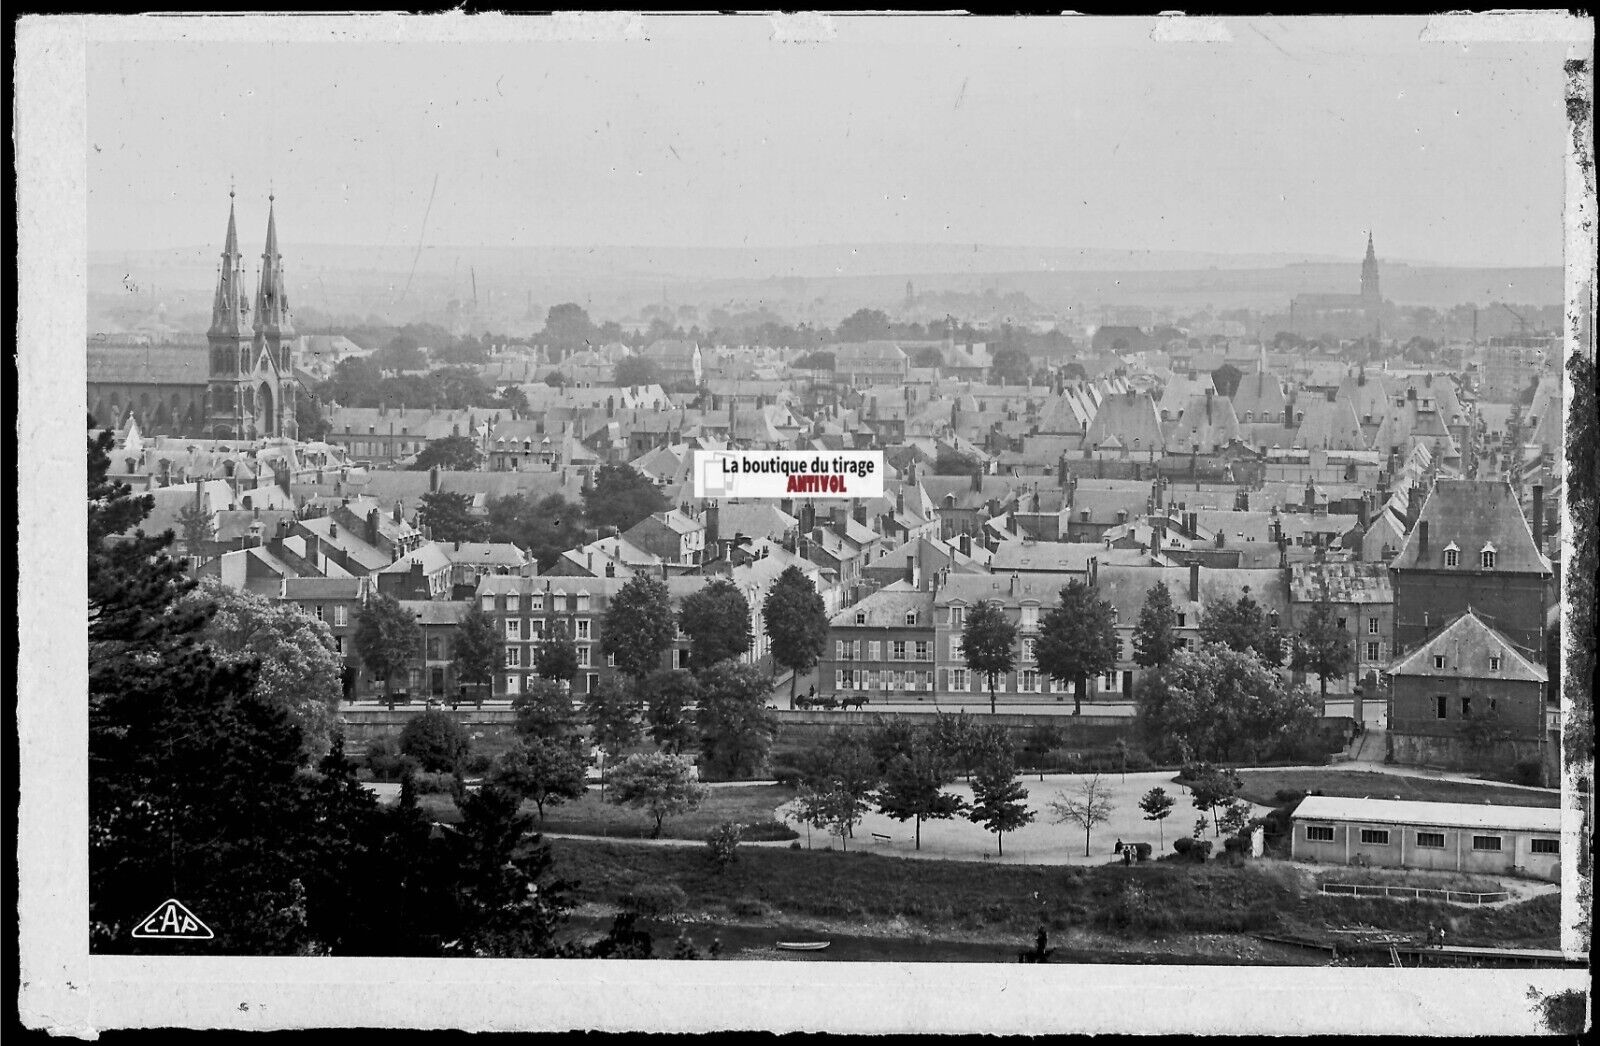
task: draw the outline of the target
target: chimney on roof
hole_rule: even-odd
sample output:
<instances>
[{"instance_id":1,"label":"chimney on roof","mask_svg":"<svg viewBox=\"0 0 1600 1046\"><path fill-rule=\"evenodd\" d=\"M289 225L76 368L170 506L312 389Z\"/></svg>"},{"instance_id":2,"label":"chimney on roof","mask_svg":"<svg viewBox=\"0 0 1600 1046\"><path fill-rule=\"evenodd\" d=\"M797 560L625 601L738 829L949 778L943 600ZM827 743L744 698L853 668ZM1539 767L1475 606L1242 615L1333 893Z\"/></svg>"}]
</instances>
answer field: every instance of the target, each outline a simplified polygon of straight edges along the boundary
<instances>
[{"instance_id":1,"label":"chimney on roof","mask_svg":"<svg viewBox=\"0 0 1600 1046\"><path fill-rule=\"evenodd\" d=\"M959 537L958 542L958 546L961 553L965 556L970 557L972 553L971 536L967 533L962 533Z\"/></svg>"},{"instance_id":2,"label":"chimney on roof","mask_svg":"<svg viewBox=\"0 0 1600 1046\"><path fill-rule=\"evenodd\" d=\"M865 504L853 501L852 506L852 516L856 522L864 526L866 525L868 512Z\"/></svg>"},{"instance_id":3,"label":"chimney on roof","mask_svg":"<svg viewBox=\"0 0 1600 1046\"><path fill-rule=\"evenodd\" d=\"M1199 561L1192 561L1189 566L1189 601L1196 604L1199 600L1199 588L1200 566Z\"/></svg>"},{"instance_id":4,"label":"chimney on roof","mask_svg":"<svg viewBox=\"0 0 1600 1046\"><path fill-rule=\"evenodd\" d=\"M1416 526L1425 494L1419 482L1413 482L1408 491L1408 498L1406 518L1406 527L1408 531Z\"/></svg>"},{"instance_id":5,"label":"chimney on roof","mask_svg":"<svg viewBox=\"0 0 1600 1046\"><path fill-rule=\"evenodd\" d=\"M439 489L439 469L436 464L429 469L429 488L431 493L437 493Z\"/></svg>"},{"instance_id":6,"label":"chimney on roof","mask_svg":"<svg viewBox=\"0 0 1600 1046\"><path fill-rule=\"evenodd\" d=\"M1214 389L1209 387L1205 389L1205 401L1206 419L1208 426L1213 422L1213 401Z\"/></svg>"},{"instance_id":7,"label":"chimney on roof","mask_svg":"<svg viewBox=\"0 0 1600 1046\"><path fill-rule=\"evenodd\" d=\"M376 546L379 538L379 510L374 506L369 512L366 518L366 537L367 543Z\"/></svg>"},{"instance_id":8,"label":"chimney on roof","mask_svg":"<svg viewBox=\"0 0 1600 1046\"><path fill-rule=\"evenodd\" d=\"M1532 536L1536 549L1542 553L1543 549L1544 527L1544 489L1542 484L1533 484L1532 489Z\"/></svg>"},{"instance_id":9,"label":"chimney on roof","mask_svg":"<svg viewBox=\"0 0 1600 1046\"><path fill-rule=\"evenodd\" d=\"M1418 538L1418 564L1426 567L1429 550L1429 522L1425 520L1417 523L1416 527Z\"/></svg>"},{"instance_id":10,"label":"chimney on roof","mask_svg":"<svg viewBox=\"0 0 1600 1046\"><path fill-rule=\"evenodd\" d=\"M1098 556L1090 556L1087 563L1088 583L1091 588L1097 588L1098 574Z\"/></svg>"},{"instance_id":11,"label":"chimney on roof","mask_svg":"<svg viewBox=\"0 0 1600 1046\"><path fill-rule=\"evenodd\" d=\"M1191 538L1197 538L1197 512L1187 512L1185 516L1185 527L1188 533Z\"/></svg>"},{"instance_id":12,"label":"chimney on roof","mask_svg":"<svg viewBox=\"0 0 1600 1046\"><path fill-rule=\"evenodd\" d=\"M975 467L972 473L971 480L971 490L974 492L980 492L982 488L982 474L981 467Z\"/></svg>"}]
</instances>

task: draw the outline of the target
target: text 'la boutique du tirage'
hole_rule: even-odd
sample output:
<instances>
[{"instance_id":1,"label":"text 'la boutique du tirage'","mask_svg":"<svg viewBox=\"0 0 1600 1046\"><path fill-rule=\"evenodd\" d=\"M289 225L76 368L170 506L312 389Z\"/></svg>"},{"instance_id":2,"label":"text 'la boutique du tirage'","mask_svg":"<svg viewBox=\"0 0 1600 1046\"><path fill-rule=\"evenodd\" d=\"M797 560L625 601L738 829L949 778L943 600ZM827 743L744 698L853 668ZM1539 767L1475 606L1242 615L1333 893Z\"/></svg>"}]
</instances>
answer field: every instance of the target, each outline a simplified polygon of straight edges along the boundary
<instances>
[{"instance_id":1,"label":"text 'la boutique du tirage'","mask_svg":"<svg viewBox=\"0 0 1600 1046\"><path fill-rule=\"evenodd\" d=\"M779 498L810 495L815 496L881 497L883 488L883 464L881 451L847 451L823 453L788 451L716 451L702 454L695 470L696 497Z\"/></svg>"}]
</instances>

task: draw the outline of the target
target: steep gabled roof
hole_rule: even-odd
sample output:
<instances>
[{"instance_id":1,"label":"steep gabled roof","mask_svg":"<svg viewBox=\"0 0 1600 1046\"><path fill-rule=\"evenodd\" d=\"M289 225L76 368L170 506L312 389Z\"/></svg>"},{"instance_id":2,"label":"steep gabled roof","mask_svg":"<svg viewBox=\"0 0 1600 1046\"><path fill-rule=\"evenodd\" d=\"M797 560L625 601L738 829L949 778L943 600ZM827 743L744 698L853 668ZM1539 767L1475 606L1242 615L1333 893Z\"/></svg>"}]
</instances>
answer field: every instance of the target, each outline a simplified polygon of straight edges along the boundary
<instances>
[{"instance_id":1,"label":"steep gabled roof","mask_svg":"<svg viewBox=\"0 0 1600 1046\"><path fill-rule=\"evenodd\" d=\"M1496 552L1495 572L1552 573L1551 563L1534 545L1531 528L1510 485L1504 481L1441 479L1437 480L1422 506L1417 521L1390 566L1401 569L1445 570L1444 549L1453 540L1462 552L1460 571L1469 572L1477 568L1479 551L1491 544ZM1423 521L1429 524L1429 545L1426 562L1421 559L1420 532Z\"/></svg>"},{"instance_id":2,"label":"steep gabled roof","mask_svg":"<svg viewBox=\"0 0 1600 1046\"><path fill-rule=\"evenodd\" d=\"M1470 607L1417 648L1390 665L1387 670L1390 675L1548 682L1547 670L1530 660L1502 634L1485 623ZM1490 657L1500 657L1499 669L1491 668ZM1444 668L1435 668L1435 657L1444 657Z\"/></svg>"}]
</instances>

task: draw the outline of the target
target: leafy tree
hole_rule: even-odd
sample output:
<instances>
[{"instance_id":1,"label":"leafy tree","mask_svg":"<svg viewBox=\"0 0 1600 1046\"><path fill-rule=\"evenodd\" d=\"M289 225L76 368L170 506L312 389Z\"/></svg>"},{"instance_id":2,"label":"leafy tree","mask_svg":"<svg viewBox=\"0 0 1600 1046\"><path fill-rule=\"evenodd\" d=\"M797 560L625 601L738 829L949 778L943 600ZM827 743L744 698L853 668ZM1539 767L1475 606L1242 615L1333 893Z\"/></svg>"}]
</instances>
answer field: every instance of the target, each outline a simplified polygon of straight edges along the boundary
<instances>
[{"instance_id":1,"label":"leafy tree","mask_svg":"<svg viewBox=\"0 0 1600 1046\"><path fill-rule=\"evenodd\" d=\"M313 766L329 750L337 708L343 694L341 678L343 662L327 625L317 620L296 604L274 600L229 588L217 578L205 578L184 601L185 606L211 606L213 614L199 635L208 643L220 663L257 665L252 694L270 706L282 709L300 730L304 746L304 765Z\"/></svg>"},{"instance_id":2,"label":"leafy tree","mask_svg":"<svg viewBox=\"0 0 1600 1046\"><path fill-rule=\"evenodd\" d=\"M1474 754L1485 755L1492 753L1496 746L1511 738L1511 732L1504 724L1497 712L1491 711L1482 711L1470 714L1464 718L1458 732L1464 746Z\"/></svg>"},{"instance_id":3,"label":"leafy tree","mask_svg":"<svg viewBox=\"0 0 1600 1046\"><path fill-rule=\"evenodd\" d=\"M961 652L965 663L969 669L984 676L988 687L992 714L996 712L996 699L995 688L997 676L1009 673L1015 668L1018 630L998 601L981 601L966 612L962 635Z\"/></svg>"},{"instance_id":4,"label":"leafy tree","mask_svg":"<svg viewBox=\"0 0 1600 1046\"><path fill-rule=\"evenodd\" d=\"M1164 850L1164 820L1170 815L1176 801L1160 786L1151 788L1141 799L1139 805L1147 821L1155 821L1158 825L1158 840L1160 848Z\"/></svg>"},{"instance_id":5,"label":"leafy tree","mask_svg":"<svg viewBox=\"0 0 1600 1046\"><path fill-rule=\"evenodd\" d=\"M625 532L647 517L666 508L667 500L655 483L626 464L608 464L602 466L595 475L593 485L584 491L584 514L593 527L615 527L619 533Z\"/></svg>"},{"instance_id":6,"label":"leafy tree","mask_svg":"<svg viewBox=\"0 0 1600 1046\"><path fill-rule=\"evenodd\" d=\"M504 668L504 648L495 620L475 603L465 612L457 626L453 642L455 676L459 684L476 688L477 702L480 707L485 693L492 687L493 679Z\"/></svg>"},{"instance_id":7,"label":"leafy tree","mask_svg":"<svg viewBox=\"0 0 1600 1046\"><path fill-rule=\"evenodd\" d=\"M215 529L211 515L193 504L189 504L179 511L177 519L185 553L191 569L196 569L203 563L208 544L214 539Z\"/></svg>"},{"instance_id":8,"label":"leafy tree","mask_svg":"<svg viewBox=\"0 0 1600 1046\"><path fill-rule=\"evenodd\" d=\"M1178 617L1172 603L1170 591L1165 584L1157 582L1148 591L1133 631L1133 647L1135 664L1148 668L1164 664L1177 648L1174 632Z\"/></svg>"},{"instance_id":9,"label":"leafy tree","mask_svg":"<svg viewBox=\"0 0 1600 1046\"><path fill-rule=\"evenodd\" d=\"M534 661L536 673L540 678L560 683L570 684L576 677L580 668L577 648L568 631L566 624L559 618L551 618L546 632L536 651Z\"/></svg>"},{"instance_id":10,"label":"leafy tree","mask_svg":"<svg viewBox=\"0 0 1600 1046\"><path fill-rule=\"evenodd\" d=\"M697 719L702 756L708 765L729 778L738 778L755 772L765 760L777 735L777 718L765 703L773 680L759 667L724 660L699 675L700 697Z\"/></svg>"},{"instance_id":11,"label":"leafy tree","mask_svg":"<svg viewBox=\"0 0 1600 1046\"><path fill-rule=\"evenodd\" d=\"M643 695L648 731L652 741L664 751L677 754L694 738L693 723L688 710L698 699L699 685L693 673L679 669L658 669L639 682L639 692Z\"/></svg>"},{"instance_id":12,"label":"leafy tree","mask_svg":"<svg viewBox=\"0 0 1600 1046\"><path fill-rule=\"evenodd\" d=\"M1137 709L1143 735L1165 756L1182 747L1201 759L1252 761L1292 750L1313 734L1319 712L1311 695L1301 687L1291 688L1254 654L1206 644L1196 649L1178 651L1168 663L1153 674L1139 692Z\"/></svg>"},{"instance_id":13,"label":"leafy tree","mask_svg":"<svg viewBox=\"0 0 1600 1046\"><path fill-rule=\"evenodd\" d=\"M543 382L548 386L556 388L563 388L569 383L569 379L559 370L551 370L544 375Z\"/></svg>"},{"instance_id":14,"label":"leafy tree","mask_svg":"<svg viewBox=\"0 0 1600 1046\"><path fill-rule=\"evenodd\" d=\"M709 793L709 789L697 780L694 768L684 757L659 753L641 754L637 753L624 759L612 772L610 802L643 810L654 818L655 826L651 838L659 838L664 818L689 812L699 807Z\"/></svg>"},{"instance_id":15,"label":"leafy tree","mask_svg":"<svg viewBox=\"0 0 1600 1046\"><path fill-rule=\"evenodd\" d=\"M1343 676L1353 670L1356 664L1353 638L1339 626L1331 603L1325 598L1320 598L1312 604L1311 611L1295 639L1291 656L1291 667L1298 671L1315 672L1319 678L1322 707L1326 707L1328 676Z\"/></svg>"},{"instance_id":16,"label":"leafy tree","mask_svg":"<svg viewBox=\"0 0 1600 1046\"><path fill-rule=\"evenodd\" d=\"M1249 820L1250 810L1250 804L1241 800L1233 800L1222 807L1223 812L1218 820L1219 832L1226 832L1236 834L1241 833Z\"/></svg>"},{"instance_id":17,"label":"leafy tree","mask_svg":"<svg viewBox=\"0 0 1600 1046\"><path fill-rule=\"evenodd\" d=\"M296 434L298 439L303 442L314 442L324 440L331 430L331 424L325 416L320 398L309 391L301 391L294 399Z\"/></svg>"},{"instance_id":18,"label":"leafy tree","mask_svg":"<svg viewBox=\"0 0 1600 1046\"><path fill-rule=\"evenodd\" d=\"M571 745L540 736L534 736L521 739L497 759L490 773L491 781L536 804L540 823L544 820L546 807L581 798L587 792L586 773L583 761Z\"/></svg>"},{"instance_id":19,"label":"leafy tree","mask_svg":"<svg viewBox=\"0 0 1600 1046\"><path fill-rule=\"evenodd\" d=\"M1053 821L1058 824L1073 823L1083 828L1085 832L1085 847L1084 856L1089 856L1092 830L1109 819L1115 808L1109 786L1102 781L1100 774L1096 773L1091 777L1081 781L1077 792L1071 796L1061 793L1048 804L1055 816Z\"/></svg>"},{"instance_id":20,"label":"leafy tree","mask_svg":"<svg viewBox=\"0 0 1600 1046\"><path fill-rule=\"evenodd\" d=\"M689 663L692 670L701 671L722 661L737 659L749 650L752 641L749 604L738 587L728 578L716 577L700 589L684 598L678 612L679 628L690 638Z\"/></svg>"},{"instance_id":21,"label":"leafy tree","mask_svg":"<svg viewBox=\"0 0 1600 1046\"><path fill-rule=\"evenodd\" d=\"M782 571L769 591L762 608L763 621L773 661L791 671L791 708L793 704L799 677L814 668L826 650L828 623L825 605L812 580L796 566L791 565Z\"/></svg>"},{"instance_id":22,"label":"leafy tree","mask_svg":"<svg viewBox=\"0 0 1600 1046\"><path fill-rule=\"evenodd\" d=\"M547 314L543 335L543 339L552 350L554 359L559 359L585 348L592 343L597 331L586 311L576 303L564 303L551 307Z\"/></svg>"},{"instance_id":23,"label":"leafy tree","mask_svg":"<svg viewBox=\"0 0 1600 1046\"><path fill-rule=\"evenodd\" d=\"M486 524L471 513L471 500L466 494L443 491L435 491L422 495L418 515L419 523L427 528L433 540L444 542L481 540Z\"/></svg>"},{"instance_id":24,"label":"leafy tree","mask_svg":"<svg viewBox=\"0 0 1600 1046\"><path fill-rule=\"evenodd\" d=\"M457 772L470 751L471 743L463 728L451 713L438 710L426 710L411 717L402 730L399 741L401 751L414 759L426 772Z\"/></svg>"},{"instance_id":25,"label":"leafy tree","mask_svg":"<svg viewBox=\"0 0 1600 1046\"><path fill-rule=\"evenodd\" d=\"M642 356L630 355L619 360L615 366L613 374L613 384L623 387L644 386L659 384L660 378L654 361Z\"/></svg>"},{"instance_id":26,"label":"leafy tree","mask_svg":"<svg viewBox=\"0 0 1600 1046\"><path fill-rule=\"evenodd\" d=\"M724 874L738 860L738 848L745 825L731 821L725 821L712 828L708 833L706 839L710 860L720 874Z\"/></svg>"},{"instance_id":27,"label":"leafy tree","mask_svg":"<svg viewBox=\"0 0 1600 1046\"><path fill-rule=\"evenodd\" d=\"M889 338L890 328L887 314L880 310L861 308L841 321L837 329L838 340L842 342L857 342Z\"/></svg>"},{"instance_id":28,"label":"leafy tree","mask_svg":"<svg viewBox=\"0 0 1600 1046\"><path fill-rule=\"evenodd\" d=\"M512 411L514 415L527 415L531 409L525 393L519 385L508 385L499 395L493 405L497 405Z\"/></svg>"},{"instance_id":29,"label":"leafy tree","mask_svg":"<svg viewBox=\"0 0 1600 1046\"><path fill-rule=\"evenodd\" d=\"M1035 656L1040 669L1059 682L1074 684L1074 715L1081 714L1081 700L1088 679L1110 671L1115 667L1120 647L1110 604L1096 596L1093 589L1081 581L1073 579L1061 589L1059 603L1044 615L1035 647Z\"/></svg>"},{"instance_id":30,"label":"leafy tree","mask_svg":"<svg viewBox=\"0 0 1600 1046\"><path fill-rule=\"evenodd\" d=\"M845 734L809 749L802 758L808 766L797 810L802 822L840 836L845 850L856 826L871 805L870 800L879 783L879 766L870 749L857 735Z\"/></svg>"},{"instance_id":31,"label":"leafy tree","mask_svg":"<svg viewBox=\"0 0 1600 1046\"><path fill-rule=\"evenodd\" d=\"M1242 787L1242 782L1237 772L1231 769L1204 763L1185 771L1185 777L1192 796L1193 805L1204 814L1211 814L1215 834L1220 834L1221 830L1217 811L1230 805Z\"/></svg>"},{"instance_id":32,"label":"leafy tree","mask_svg":"<svg viewBox=\"0 0 1600 1046\"><path fill-rule=\"evenodd\" d=\"M912 820L915 824L915 848L920 851L920 830L924 821L954 818L967 806L963 797L942 790L955 778L949 763L923 730L912 729L910 750L895 753L885 765L876 800L880 812L898 821Z\"/></svg>"},{"instance_id":33,"label":"leafy tree","mask_svg":"<svg viewBox=\"0 0 1600 1046\"><path fill-rule=\"evenodd\" d=\"M991 366L992 380L998 384L1026 384L1031 372L1031 362L1026 352L1016 347L1002 347L994 353Z\"/></svg>"},{"instance_id":34,"label":"leafy tree","mask_svg":"<svg viewBox=\"0 0 1600 1046\"><path fill-rule=\"evenodd\" d=\"M379 391L382 381L382 375L377 363L368 357L350 356L337 362L329 379L321 388L325 398L333 403L354 407L376 407L379 402Z\"/></svg>"},{"instance_id":35,"label":"leafy tree","mask_svg":"<svg viewBox=\"0 0 1600 1046\"><path fill-rule=\"evenodd\" d=\"M937 448L932 473L943 476L956 475L970 475L982 469L982 463L975 456L963 453L948 445L940 444Z\"/></svg>"},{"instance_id":36,"label":"leafy tree","mask_svg":"<svg viewBox=\"0 0 1600 1046\"><path fill-rule=\"evenodd\" d=\"M561 494L551 494L535 501L523 495L514 494L487 500L487 540L497 542L509 542L529 551L538 560L541 570L549 570L564 552L582 543L582 505L567 501Z\"/></svg>"},{"instance_id":37,"label":"leafy tree","mask_svg":"<svg viewBox=\"0 0 1600 1046\"><path fill-rule=\"evenodd\" d=\"M1200 637L1203 642L1221 645L1240 652L1254 652L1267 666L1274 667L1282 664L1285 644L1281 633L1276 626L1271 624L1259 604L1245 591L1235 600L1219 599L1207 608L1200 622Z\"/></svg>"},{"instance_id":38,"label":"leafy tree","mask_svg":"<svg viewBox=\"0 0 1600 1046\"><path fill-rule=\"evenodd\" d=\"M414 615L393 598L382 594L373 594L358 614L354 641L358 655L369 671L383 680L385 699L392 710L393 702L391 683L394 675L407 669L419 652L423 636Z\"/></svg>"},{"instance_id":39,"label":"leafy tree","mask_svg":"<svg viewBox=\"0 0 1600 1046\"><path fill-rule=\"evenodd\" d=\"M557 683L546 680L530 681L526 691L513 701L516 732L523 738L543 738L574 749L580 744L580 720L574 710L571 696Z\"/></svg>"},{"instance_id":40,"label":"leafy tree","mask_svg":"<svg viewBox=\"0 0 1600 1046\"><path fill-rule=\"evenodd\" d=\"M614 761L640 737L640 703L624 690L614 684L606 684L594 690L584 696L584 711L594 744L608 757ZM604 799L605 777L601 776L601 792Z\"/></svg>"},{"instance_id":41,"label":"leafy tree","mask_svg":"<svg viewBox=\"0 0 1600 1046\"><path fill-rule=\"evenodd\" d=\"M1017 778L1014 765L1006 758L988 761L979 770L973 785L974 801L967 815L968 819L985 827L997 836L997 853L1003 854L1003 835L1034 821L1035 813L1027 807L1028 792Z\"/></svg>"},{"instance_id":42,"label":"leafy tree","mask_svg":"<svg viewBox=\"0 0 1600 1046\"><path fill-rule=\"evenodd\" d=\"M936 346L923 346L912 354L910 366L925 369L942 367L944 363L943 355Z\"/></svg>"},{"instance_id":43,"label":"leafy tree","mask_svg":"<svg viewBox=\"0 0 1600 1046\"><path fill-rule=\"evenodd\" d=\"M637 681L660 667L663 655L675 642L677 629L668 591L664 581L652 575L637 574L626 582L611 600L602 621L599 644L602 654L614 656L616 666L619 671Z\"/></svg>"},{"instance_id":44,"label":"leafy tree","mask_svg":"<svg viewBox=\"0 0 1600 1046\"><path fill-rule=\"evenodd\" d=\"M793 364L794 369L813 370L835 370L836 358L834 353L826 350L819 350L807 354L797 359Z\"/></svg>"},{"instance_id":45,"label":"leafy tree","mask_svg":"<svg viewBox=\"0 0 1600 1046\"><path fill-rule=\"evenodd\" d=\"M429 441L416 456L416 460L409 468L416 471L427 471L436 467L442 470L471 471L479 467L482 457L475 441L467 436L449 436Z\"/></svg>"},{"instance_id":46,"label":"leafy tree","mask_svg":"<svg viewBox=\"0 0 1600 1046\"><path fill-rule=\"evenodd\" d=\"M427 366L427 359L415 337L402 333L395 336L372 357L381 370L392 371L420 370Z\"/></svg>"}]
</instances>

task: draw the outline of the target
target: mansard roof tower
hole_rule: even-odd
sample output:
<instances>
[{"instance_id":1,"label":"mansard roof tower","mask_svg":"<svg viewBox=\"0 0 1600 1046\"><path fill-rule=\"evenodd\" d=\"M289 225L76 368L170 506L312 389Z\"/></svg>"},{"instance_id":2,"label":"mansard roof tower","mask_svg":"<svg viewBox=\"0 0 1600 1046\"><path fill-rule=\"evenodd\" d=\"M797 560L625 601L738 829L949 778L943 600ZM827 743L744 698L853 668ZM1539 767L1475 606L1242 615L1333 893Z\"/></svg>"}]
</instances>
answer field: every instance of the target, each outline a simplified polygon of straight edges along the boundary
<instances>
[{"instance_id":1,"label":"mansard roof tower","mask_svg":"<svg viewBox=\"0 0 1600 1046\"><path fill-rule=\"evenodd\" d=\"M294 336L275 224L275 196L270 196L266 240L255 298L253 324L247 333L243 317L252 311L244 292L244 273L237 239L234 194L230 191L230 211L208 338L211 347L206 430L211 437L246 440L297 435L293 362Z\"/></svg>"}]
</instances>

